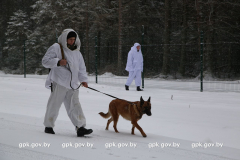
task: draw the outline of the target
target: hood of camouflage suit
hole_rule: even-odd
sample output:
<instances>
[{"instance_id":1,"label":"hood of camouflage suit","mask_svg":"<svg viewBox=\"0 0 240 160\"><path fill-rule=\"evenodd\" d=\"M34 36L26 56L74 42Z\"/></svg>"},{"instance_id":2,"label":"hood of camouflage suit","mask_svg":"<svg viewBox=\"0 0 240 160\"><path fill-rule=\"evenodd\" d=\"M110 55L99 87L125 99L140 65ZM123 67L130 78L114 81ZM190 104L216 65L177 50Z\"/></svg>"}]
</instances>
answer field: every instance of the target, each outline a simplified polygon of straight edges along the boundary
<instances>
[{"instance_id":1,"label":"hood of camouflage suit","mask_svg":"<svg viewBox=\"0 0 240 160\"><path fill-rule=\"evenodd\" d=\"M67 37L68 33L72 31L76 33L77 37L76 35L75 45L78 47L74 50L80 50L81 43L78 35L73 29L65 29L59 37L58 39L58 43L60 43L63 47L64 48L71 50L67 47Z\"/></svg>"},{"instance_id":2,"label":"hood of camouflage suit","mask_svg":"<svg viewBox=\"0 0 240 160\"><path fill-rule=\"evenodd\" d=\"M138 43L134 43L134 45L135 46L131 47L131 51L137 52L137 46L140 46L139 53L141 53L141 45Z\"/></svg>"}]
</instances>

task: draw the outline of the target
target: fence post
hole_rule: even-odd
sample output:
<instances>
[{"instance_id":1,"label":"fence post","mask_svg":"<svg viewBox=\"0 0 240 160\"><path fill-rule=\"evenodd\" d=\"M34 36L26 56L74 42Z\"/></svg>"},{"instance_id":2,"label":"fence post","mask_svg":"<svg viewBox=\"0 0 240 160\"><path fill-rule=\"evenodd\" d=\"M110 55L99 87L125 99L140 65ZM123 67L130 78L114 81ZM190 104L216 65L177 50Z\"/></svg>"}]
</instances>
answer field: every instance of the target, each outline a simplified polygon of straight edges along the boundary
<instances>
[{"instance_id":1,"label":"fence post","mask_svg":"<svg viewBox=\"0 0 240 160\"><path fill-rule=\"evenodd\" d=\"M142 25L142 44L141 47L142 45L141 49L143 55L143 50L144 38L144 25ZM143 68L142 77L142 88L144 88L144 70ZM143 57L144 57L145 56L143 56Z\"/></svg>"},{"instance_id":2,"label":"fence post","mask_svg":"<svg viewBox=\"0 0 240 160\"><path fill-rule=\"evenodd\" d=\"M98 54L97 51L98 53L97 49L98 51L97 46L97 35L95 38L95 71L96 79L96 83L98 83L97 76L98 76L97 67L98 67L97 64L98 66L97 60L98 62L97 55Z\"/></svg>"},{"instance_id":3,"label":"fence post","mask_svg":"<svg viewBox=\"0 0 240 160\"><path fill-rule=\"evenodd\" d=\"M24 78L26 78L26 57L25 46L26 40L24 40Z\"/></svg>"},{"instance_id":4,"label":"fence post","mask_svg":"<svg viewBox=\"0 0 240 160\"><path fill-rule=\"evenodd\" d=\"M201 60L201 85L200 83L201 87L200 92L203 92L203 31L201 31L201 35L200 40L201 38L201 44L200 42L201 46L201 56L200 54Z\"/></svg>"}]
</instances>

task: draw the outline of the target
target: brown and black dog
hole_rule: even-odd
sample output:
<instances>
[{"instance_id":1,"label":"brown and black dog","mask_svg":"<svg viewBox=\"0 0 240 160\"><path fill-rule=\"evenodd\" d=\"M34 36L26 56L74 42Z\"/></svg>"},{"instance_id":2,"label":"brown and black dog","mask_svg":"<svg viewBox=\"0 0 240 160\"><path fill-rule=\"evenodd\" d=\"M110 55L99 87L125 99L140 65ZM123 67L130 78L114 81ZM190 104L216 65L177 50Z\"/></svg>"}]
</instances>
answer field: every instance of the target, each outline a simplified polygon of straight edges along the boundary
<instances>
[{"instance_id":1,"label":"brown and black dog","mask_svg":"<svg viewBox=\"0 0 240 160\"><path fill-rule=\"evenodd\" d=\"M142 129L138 124L137 121L141 119L143 115L144 114L148 114L146 115L151 116L151 107L150 98L146 101L143 100L141 96L140 101L132 102L130 102L130 103L126 101L117 99L110 101L108 113L104 114L106 113L100 112L99 114L104 118L108 118L111 116L107 123L106 130L108 130L109 125L113 120L114 122L113 127L116 133L117 132L118 133L117 127L117 123L120 115L127 120L131 121L132 125L132 130L131 134L135 135L134 134L134 131L135 127L140 131L143 137L145 137L147 136Z\"/></svg>"}]
</instances>

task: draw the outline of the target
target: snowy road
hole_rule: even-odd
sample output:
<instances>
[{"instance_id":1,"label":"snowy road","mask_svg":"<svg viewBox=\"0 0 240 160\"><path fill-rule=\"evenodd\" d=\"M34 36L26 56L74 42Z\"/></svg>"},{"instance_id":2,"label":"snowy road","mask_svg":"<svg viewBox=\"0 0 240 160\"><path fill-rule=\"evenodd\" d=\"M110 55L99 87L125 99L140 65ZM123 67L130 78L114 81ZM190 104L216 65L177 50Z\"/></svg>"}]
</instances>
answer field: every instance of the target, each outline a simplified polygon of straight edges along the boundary
<instances>
[{"instance_id":1,"label":"snowy road","mask_svg":"<svg viewBox=\"0 0 240 160\"><path fill-rule=\"evenodd\" d=\"M0 160L30 160L34 159L39 160L47 159L58 160L75 160L84 158L89 160L102 159L108 160L113 159L140 159L193 160L238 160L240 156L240 120L239 93L211 92L201 92L178 90L164 90L153 86L140 93L133 90L126 92L123 87L117 86L100 85L90 83L89 86L118 97L132 101L137 101L141 95L146 100L150 95L152 102L152 111L153 115L150 117L144 115L139 124L147 134L147 138L143 138L137 129L135 135L131 135L131 123L120 118L118 125L118 129L120 133L115 133L111 124L109 131L105 131L105 127L107 120L99 116L98 111L106 112L109 104L112 98L84 88L80 88L80 99L87 121L87 128L92 128L94 131L90 136L82 138L76 136L75 130L70 121L63 106L62 106L54 129L56 133L55 135L49 135L44 133L43 119L49 94L49 90L44 88L45 76L33 76L25 79L17 76L7 75L0 75Z\"/></svg>"},{"instance_id":2,"label":"snowy road","mask_svg":"<svg viewBox=\"0 0 240 160\"><path fill-rule=\"evenodd\" d=\"M0 122L1 136L6 138L1 139L0 150L1 160L12 160L23 159L29 160L34 158L35 160L50 159L56 160L75 159L79 159L79 157L87 157L87 159L95 159L99 158L110 159L117 157L122 159L162 159L207 160L214 160L212 159L223 160L235 159L239 156L239 149L235 149L227 147L217 148L213 148L203 149L205 148L192 149L192 144L194 142L172 138L150 134L149 133L147 138L143 138L139 135L135 136L130 135L128 131L123 131L117 135L112 131L105 131L103 128L96 125L89 125L89 127L94 128L94 133L86 138L77 138L71 128L71 122L58 121L56 130L57 134L55 135L48 135L43 133L42 120L43 119L32 117L0 113L1 120ZM176 143L180 144L179 148L175 147L160 146L162 144L169 144ZM148 148L150 147L149 143L154 143L156 142L160 145L153 148ZM42 143L51 144L50 146L44 145ZM26 146L21 146L18 144L26 144ZM41 147L36 144L42 144ZM70 144L67 148L66 144ZM84 144L87 146L79 146ZM110 145L117 145L111 147Z\"/></svg>"}]
</instances>

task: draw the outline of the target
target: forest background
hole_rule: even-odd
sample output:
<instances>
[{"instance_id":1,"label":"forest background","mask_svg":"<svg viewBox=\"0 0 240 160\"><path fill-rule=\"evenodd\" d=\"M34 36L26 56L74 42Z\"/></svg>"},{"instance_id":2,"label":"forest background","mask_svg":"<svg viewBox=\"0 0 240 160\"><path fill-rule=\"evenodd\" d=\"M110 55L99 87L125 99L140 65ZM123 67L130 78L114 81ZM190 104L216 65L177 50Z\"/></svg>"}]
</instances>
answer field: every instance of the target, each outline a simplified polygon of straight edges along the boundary
<instances>
[{"instance_id":1,"label":"forest background","mask_svg":"<svg viewBox=\"0 0 240 160\"><path fill-rule=\"evenodd\" d=\"M56 42L63 29L70 28L74 29L78 33L81 40L81 52L85 60L87 70L90 74L95 72L98 69L99 74L110 72L116 75L126 75L125 66L128 52L135 42L141 43L144 60L144 72L146 77L156 77L193 78L199 76L201 68L201 53L203 53L203 67L204 75L210 75L215 78L233 80L240 77L240 44L240 1L238 0L0 0L0 69L6 73L19 74L23 74L25 61L26 72L30 74L47 74L48 70L41 65L41 60L49 47Z\"/></svg>"}]
</instances>

